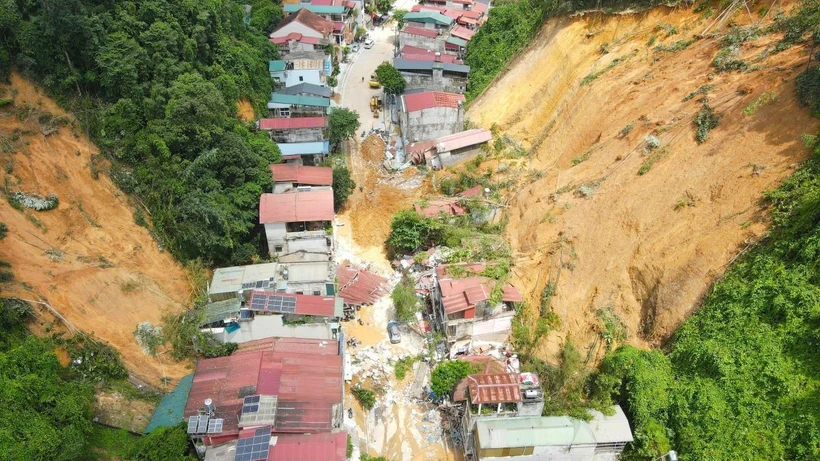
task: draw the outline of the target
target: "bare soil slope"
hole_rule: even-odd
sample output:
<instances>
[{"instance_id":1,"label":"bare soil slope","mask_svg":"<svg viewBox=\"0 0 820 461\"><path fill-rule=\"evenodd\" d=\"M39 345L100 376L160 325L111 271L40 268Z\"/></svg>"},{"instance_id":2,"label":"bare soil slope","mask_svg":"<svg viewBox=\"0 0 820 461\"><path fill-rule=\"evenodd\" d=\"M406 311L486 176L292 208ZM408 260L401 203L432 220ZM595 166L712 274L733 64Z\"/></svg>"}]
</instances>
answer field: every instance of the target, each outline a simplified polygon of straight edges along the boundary
<instances>
[{"instance_id":1,"label":"bare soil slope","mask_svg":"<svg viewBox=\"0 0 820 461\"><path fill-rule=\"evenodd\" d=\"M607 16L595 14L548 21L534 45L469 109L468 118L487 129L495 124L501 133L514 139L531 152L522 164L533 171L530 181L510 198L508 237L519 257L513 272L535 306L547 283L557 286L550 305L562 320L561 337L570 337L583 347L595 343L602 326L598 311L610 307L628 329L628 342L643 347L662 343L695 308L715 278L721 275L732 258L767 231L767 220L763 192L777 186L808 155L800 135L816 133L817 122L797 106L793 80L806 65L807 49L795 46L777 54L773 49L780 35L766 35L742 45L740 55L752 67L750 72L717 73L711 63L720 48L719 35L695 39L712 22L689 10L655 9L642 13ZM684 99L704 85L712 85L708 100L721 120L702 145L696 144L693 117L701 109L700 94ZM685 50L669 52L655 50L658 45L673 46L678 40L696 40ZM561 338L553 336L543 352L550 359ZM661 147L647 153L646 136L658 137ZM733 18L738 24L750 23L745 9ZM670 35L659 24L671 25L679 32ZM775 98L752 106L764 93ZM603 71L599 76L581 85L586 76ZM620 62L606 69L615 60L624 57Z\"/></svg>"},{"instance_id":2,"label":"bare soil slope","mask_svg":"<svg viewBox=\"0 0 820 461\"><path fill-rule=\"evenodd\" d=\"M132 335L138 324L144 321L160 324L163 313L183 310L191 291L186 272L169 254L161 251L146 229L135 224L133 207L105 173L106 165L95 146L84 136L72 116L65 113L39 89L21 77L13 75L10 87L5 85L6 97L14 95L14 103L0 110L0 140L2 144L0 177L6 194L17 191L42 195L57 194L60 206L50 211L16 210L5 198L0 201L0 220L8 225L9 234L0 244L0 259L11 264L15 282L2 285L3 295L49 303L74 327L109 343L119 351L132 375L152 385L161 386L163 376L175 380L188 373L187 364L175 363L166 354L153 358L143 353ZM40 306L35 305L39 317L50 319L50 314ZM40 330L46 335L50 329Z\"/></svg>"}]
</instances>

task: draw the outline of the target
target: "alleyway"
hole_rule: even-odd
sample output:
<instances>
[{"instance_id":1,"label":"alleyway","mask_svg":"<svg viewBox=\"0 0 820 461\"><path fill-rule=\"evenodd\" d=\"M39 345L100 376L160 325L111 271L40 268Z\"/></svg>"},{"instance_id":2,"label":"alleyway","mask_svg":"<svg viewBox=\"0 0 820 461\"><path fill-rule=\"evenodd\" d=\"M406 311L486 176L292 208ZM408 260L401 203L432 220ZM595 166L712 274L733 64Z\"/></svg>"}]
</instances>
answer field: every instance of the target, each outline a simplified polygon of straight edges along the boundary
<instances>
[{"instance_id":1,"label":"alleyway","mask_svg":"<svg viewBox=\"0 0 820 461\"><path fill-rule=\"evenodd\" d=\"M415 373L409 373L400 383L395 377L392 362L402 357L415 356L427 349L422 337L408 330L402 330L402 343L390 344L385 327L394 315L389 295L373 306L363 307L359 313L363 325L348 321L344 327L347 337L356 337L363 344L347 351L352 357L354 376L346 392L346 406L354 409L354 418L345 422L355 441L354 461L362 451L397 461L436 460L455 460L452 448L446 444L434 406L420 402ZM337 262L349 261L365 267L389 279L392 287L397 279L385 254L384 243L389 232L391 216L398 210L409 207L429 191L429 181L413 167L400 174L388 174L383 166L385 143L377 136L362 137L358 134L348 145L348 165L357 187L336 219ZM362 49L354 56L340 83L340 105L356 110L360 114L361 130L368 132L375 127L384 127L384 114L375 119L369 109L370 98L375 95L381 96L381 90L370 89L367 82L379 63L392 61L394 51L395 23L390 24L372 31L369 36L376 42L371 49ZM348 389L360 381L367 388L381 387L375 408L366 415ZM394 7L409 10L415 2L411 0L399 0ZM425 364L418 368L420 374L428 372Z\"/></svg>"}]
</instances>

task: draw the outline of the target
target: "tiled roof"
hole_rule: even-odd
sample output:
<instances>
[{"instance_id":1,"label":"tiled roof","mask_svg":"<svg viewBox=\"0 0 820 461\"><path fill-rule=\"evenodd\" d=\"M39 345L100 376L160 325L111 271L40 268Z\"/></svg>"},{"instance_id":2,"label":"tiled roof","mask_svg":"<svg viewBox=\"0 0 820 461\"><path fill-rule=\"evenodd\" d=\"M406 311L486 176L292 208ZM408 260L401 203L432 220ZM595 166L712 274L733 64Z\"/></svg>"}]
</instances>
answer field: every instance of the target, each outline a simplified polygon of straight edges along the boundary
<instances>
[{"instance_id":1,"label":"tiled roof","mask_svg":"<svg viewBox=\"0 0 820 461\"><path fill-rule=\"evenodd\" d=\"M492 139L492 133L488 130L478 129L469 130L442 137L435 140L436 146L439 153L448 152L455 150L488 142Z\"/></svg>"},{"instance_id":2,"label":"tiled roof","mask_svg":"<svg viewBox=\"0 0 820 461\"><path fill-rule=\"evenodd\" d=\"M412 94L406 94L402 96L405 108L407 112L413 112L436 107L442 107L457 108L460 103L464 103L466 99L462 94L429 91L427 92Z\"/></svg>"},{"instance_id":3,"label":"tiled roof","mask_svg":"<svg viewBox=\"0 0 820 461\"><path fill-rule=\"evenodd\" d=\"M327 186L332 185L332 168L328 167L318 167L284 163L282 164L274 164L270 165L273 182L293 182L299 184L321 186Z\"/></svg>"},{"instance_id":4,"label":"tiled roof","mask_svg":"<svg viewBox=\"0 0 820 461\"><path fill-rule=\"evenodd\" d=\"M282 36L277 32L290 23L295 21L308 27L320 33L324 36L328 36L332 32L333 26L331 22L312 12L304 8L300 8L296 14L293 14L284 18L270 34L271 39Z\"/></svg>"},{"instance_id":5,"label":"tiled roof","mask_svg":"<svg viewBox=\"0 0 820 461\"><path fill-rule=\"evenodd\" d=\"M259 207L259 224L272 223L304 222L315 221L330 221L334 219L333 200L333 190L313 190L305 192L293 192L278 194L262 194Z\"/></svg>"},{"instance_id":6,"label":"tiled roof","mask_svg":"<svg viewBox=\"0 0 820 461\"><path fill-rule=\"evenodd\" d=\"M426 29L418 27L407 26L401 31L413 35L422 36L430 38L434 38L438 36L437 31L430 29Z\"/></svg>"},{"instance_id":7,"label":"tiled roof","mask_svg":"<svg viewBox=\"0 0 820 461\"><path fill-rule=\"evenodd\" d=\"M259 120L259 130L281 130L296 129L319 128L325 128L327 125L327 117L298 117L294 118L267 118Z\"/></svg>"},{"instance_id":8,"label":"tiled roof","mask_svg":"<svg viewBox=\"0 0 820 461\"><path fill-rule=\"evenodd\" d=\"M285 36L271 38L270 41L275 44L283 44L288 42L292 40L302 43L311 44L317 44L320 42L320 38L314 37L305 36L302 34L293 32Z\"/></svg>"},{"instance_id":9,"label":"tiled roof","mask_svg":"<svg viewBox=\"0 0 820 461\"><path fill-rule=\"evenodd\" d=\"M328 317L333 317L337 315L335 307L336 305L336 298L332 296L322 296L291 294L287 294L271 291L254 290L251 294L251 297L249 305L252 310L265 310L263 309L254 309L256 303L264 302L266 305L268 300L271 296L285 296L295 298L296 303L294 315L306 315Z\"/></svg>"},{"instance_id":10,"label":"tiled roof","mask_svg":"<svg viewBox=\"0 0 820 461\"><path fill-rule=\"evenodd\" d=\"M385 287L386 279L366 270L348 265L337 267L337 274L339 289L338 295L344 299L346 304L353 305L357 305L372 304L386 293Z\"/></svg>"},{"instance_id":11,"label":"tiled roof","mask_svg":"<svg viewBox=\"0 0 820 461\"><path fill-rule=\"evenodd\" d=\"M485 403L494 404L506 402L518 402L522 401L519 383L517 374L509 373L504 373L500 374L475 374L467 377L468 386L470 398L470 402L476 404L483 404Z\"/></svg>"}]
</instances>

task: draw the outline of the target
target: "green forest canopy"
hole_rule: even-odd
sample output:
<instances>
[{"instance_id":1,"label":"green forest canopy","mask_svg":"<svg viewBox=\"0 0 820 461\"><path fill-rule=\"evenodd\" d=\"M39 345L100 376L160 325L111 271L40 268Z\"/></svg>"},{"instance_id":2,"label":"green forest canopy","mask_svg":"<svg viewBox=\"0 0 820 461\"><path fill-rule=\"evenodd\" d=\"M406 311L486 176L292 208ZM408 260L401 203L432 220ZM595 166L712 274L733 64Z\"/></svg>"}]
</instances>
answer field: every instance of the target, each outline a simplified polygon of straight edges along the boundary
<instances>
[{"instance_id":1,"label":"green forest canopy","mask_svg":"<svg viewBox=\"0 0 820 461\"><path fill-rule=\"evenodd\" d=\"M92 0L0 0L0 73L13 65L40 83L79 116L96 144L116 163L111 175L124 191L136 194L147 207L160 241L182 260L199 258L214 263L245 263L258 251L258 198L272 186L268 165L279 160L278 147L263 133L254 132L251 125L236 118L236 101L249 100L260 114L273 86L266 67L269 60L278 58L278 51L265 35L281 15L280 7L259 0L246 26L240 2L229 0L134 1Z\"/></svg>"}]
</instances>

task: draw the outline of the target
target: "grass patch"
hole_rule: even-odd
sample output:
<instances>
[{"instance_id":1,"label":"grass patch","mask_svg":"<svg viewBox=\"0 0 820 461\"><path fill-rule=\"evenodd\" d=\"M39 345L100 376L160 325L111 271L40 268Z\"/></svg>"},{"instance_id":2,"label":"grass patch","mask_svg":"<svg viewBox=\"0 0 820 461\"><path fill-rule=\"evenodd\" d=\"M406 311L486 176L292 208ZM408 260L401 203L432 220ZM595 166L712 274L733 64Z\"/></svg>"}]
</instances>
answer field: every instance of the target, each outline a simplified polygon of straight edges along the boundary
<instances>
[{"instance_id":1,"label":"grass patch","mask_svg":"<svg viewBox=\"0 0 820 461\"><path fill-rule=\"evenodd\" d=\"M585 151L582 155L574 157L571 162L573 166L577 165L589 159L589 158L591 154L591 150Z\"/></svg>"},{"instance_id":2,"label":"grass patch","mask_svg":"<svg viewBox=\"0 0 820 461\"><path fill-rule=\"evenodd\" d=\"M588 85L598 78L618 65L633 56L634 56L634 52L615 59L602 69L598 71L589 74L583 78L580 84L582 86Z\"/></svg>"},{"instance_id":3,"label":"grass patch","mask_svg":"<svg viewBox=\"0 0 820 461\"><path fill-rule=\"evenodd\" d=\"M88 444L88 448L87 459L110 460L119 459L126 459L130 454L131 449L139 438L125 430L109 428L95 423L87 440Z\"/></svg>"},{"instance_id":4,"label":"grass patch","mask_svg":"<svg viewBox=\"0 0 820 461\"><path fill-rule=\"evenodd\" d=\"M725 47L720 50L712 61L712 66L719 72L743 71L749 69L749 64L745 61L741 59L737 59L736 57L739 53L739 48L735 46L728 47Z\"/></svg>"},{"instance_id":5,"label":"grass patch","mask_svg":"<svg viewBox=\"0 0 820 461\"><path fill-rule=\"evenodd\" d=\"M640 176L644 175L649 172L656 162L660 160L668 154L668 149L664 147L663 149L657 150L652 151L640 167L637 173Z\"/></svg>"},{"instance_id":6,"label":"grass patch","mask_svg":"<svg viewBox=\"0 0 820 461\"><path fill-rule=\"evenodd\" d=\"M410 356L398 360L394 367L394 372L395 376L398 380L402 380L405 378L408 371L412 370L413 364L419 360L419 356Z\"/></svg>"},{"instance_id":7,"label":"grass patch","mask_svg":"<svg viewBox=\"0 0 820 461\"><path fill-rule=\"evenodd\" d=\"M776 99L776 95L774 91L766 92L763 93L743 110L743 114L747 116L753 115L755 113L763 106L775 100Z\"/></svg>"},{"instance_id":8,"label":"grass patch","mask_svg":"<svg viewBox=\"0 0 820 461\"><path fill-rule=\"evenodd\" d=\"M360 404L364 410L368 411L372 409L375 405L376 400L374 391L364 388L359 385L357 385L350 389L352 393L356 399Z\"/></svg>"},{"instance_id":9,"label":"grass patch","mask_svg":"<svg viewBox=\"0 0 820 461\"><path fill-rule=\"evenodd\" d=\"M683 50L687 48L695 42L692 38L688 40L679 40L667 46L662 44L655 47L653 50L663 52L678 52Z\"/></svg>"},{"instance_id":10,"label":"grass patch","mask_svg":"<svg viewBox=\"0 0 820 461\"><path fill-rule=\"evenodd\" d=\"M681 101L686 102L694 98L699 95L705 95L709 93L715 87L712 85L704 85L692 92L685 97Z\"/></svg>"},{"instance_id":11,"label":"grass patch","mask_svg":"<svg viewBox=\"0 0 820 461\"><path fill-rule=\"evenodd\" d=\"M628 124L621 129L618 134L619 137L626 137L633 129L634 128L634 124Z\"/></svg>"}]
</instances>

